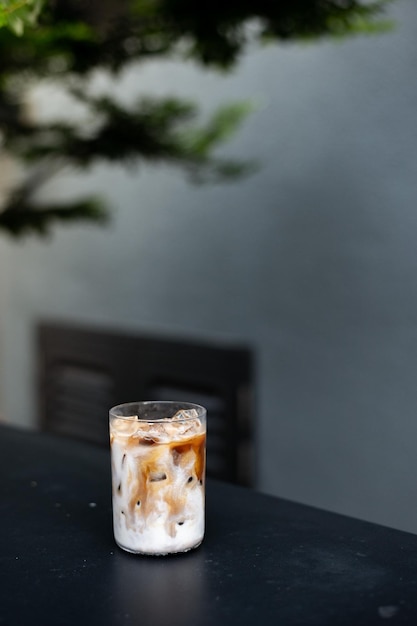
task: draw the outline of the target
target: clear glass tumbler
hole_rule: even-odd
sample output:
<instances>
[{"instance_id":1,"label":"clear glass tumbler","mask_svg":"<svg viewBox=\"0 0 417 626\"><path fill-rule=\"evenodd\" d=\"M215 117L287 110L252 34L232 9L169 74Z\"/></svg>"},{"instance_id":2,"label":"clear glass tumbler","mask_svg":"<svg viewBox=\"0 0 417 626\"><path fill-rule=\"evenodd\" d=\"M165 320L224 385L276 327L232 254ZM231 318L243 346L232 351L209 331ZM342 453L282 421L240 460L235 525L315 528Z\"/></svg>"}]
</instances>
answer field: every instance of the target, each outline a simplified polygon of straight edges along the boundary
<instances>
[{"instance_id":1,"label":"clear glass tumbler","mask_svg":"<svg viewBox=\"0 0 417 626\"><path fill-rule=\"evenodd\" d=\"M150 401L121 404L110 409L109 418L112 477L113 523L115 542L124 550L139 554L162 555L187 551L198 546L203 541L205 522L205 474L206 408L189 402Z\"/></svg>"}]
</instances>

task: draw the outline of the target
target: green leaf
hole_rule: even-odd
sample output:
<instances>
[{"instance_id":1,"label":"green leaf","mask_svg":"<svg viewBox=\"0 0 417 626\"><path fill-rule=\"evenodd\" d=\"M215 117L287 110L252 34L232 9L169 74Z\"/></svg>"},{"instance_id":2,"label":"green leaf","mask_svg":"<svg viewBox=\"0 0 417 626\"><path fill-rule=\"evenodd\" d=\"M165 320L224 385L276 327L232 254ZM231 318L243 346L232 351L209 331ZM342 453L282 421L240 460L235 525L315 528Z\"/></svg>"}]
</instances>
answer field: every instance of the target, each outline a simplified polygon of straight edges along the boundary
<instances>
[{"instance_id":1,"label":"green leaf","mask_svg":"<svg viewBox=\"0 0 417 626\"><path fill-rule=\"evenodd\" d=\"M25 204L21 204L17 207L11 206L0 212L0 230L4 230L16 238L31 234L44 235L48 234L52 225L58 223L70 223L83 221L98 224L107 222L108 215L102 203L98 200L94 198L88 198L67 204L49 205L43 207L34 205L29 202Z\"/></svg>"},{"instance_id":2,"label":"green leaf","mask_svg":"<svg viewBox=\"0 0 417 626\"><path fill-rule=\"evenodd\" d=\"M22 36L26 26L34 27L37 23L37 20L45 0L2 0L0 3L0 27L7 26L15 35Z\"/></svg>"}]
</instances>

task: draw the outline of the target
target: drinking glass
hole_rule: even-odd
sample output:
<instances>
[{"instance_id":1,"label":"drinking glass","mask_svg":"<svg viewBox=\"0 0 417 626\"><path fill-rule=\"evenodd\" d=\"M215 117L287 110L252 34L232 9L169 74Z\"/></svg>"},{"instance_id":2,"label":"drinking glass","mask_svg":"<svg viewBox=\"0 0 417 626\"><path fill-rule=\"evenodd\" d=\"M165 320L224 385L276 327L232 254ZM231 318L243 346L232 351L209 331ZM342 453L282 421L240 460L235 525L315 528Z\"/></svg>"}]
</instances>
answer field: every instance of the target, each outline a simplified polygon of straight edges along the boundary
<instances>
[{"instance_id":1,"label":"drinking glass","mask_svg":"<svg viewBox=\"0 0 417 626\"><path fill-rule=\"evenodd\" d=\"M119 547L126 551L139 554L160 555L187 551L200 545L204 536L206 428L206 409L199 405L187 402L161 401L147 401L121 404L110 409L109 415L112 479L113 526L115 540Z\"/></svg>"}]
</instances>

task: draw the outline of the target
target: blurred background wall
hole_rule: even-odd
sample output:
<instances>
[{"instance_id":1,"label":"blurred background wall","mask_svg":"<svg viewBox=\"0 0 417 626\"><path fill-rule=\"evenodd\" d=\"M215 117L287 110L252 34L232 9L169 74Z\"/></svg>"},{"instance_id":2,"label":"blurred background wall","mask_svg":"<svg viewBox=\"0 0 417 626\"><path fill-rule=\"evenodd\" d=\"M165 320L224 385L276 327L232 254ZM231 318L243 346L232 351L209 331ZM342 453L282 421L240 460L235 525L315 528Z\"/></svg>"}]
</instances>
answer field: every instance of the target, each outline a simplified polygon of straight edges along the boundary
<instances>
[{"instance_id":1,"label":"blurred background wall","mask_svg":"<svg viewBox=\"0 0 417 626\"><path fill-rule=\"evenodd\" d=\"M74 193L100 190L114 210L110 226L59 226L49 239L0 240L0 416L19 426L35 427L34 367L34 325L45 317L129 330L203 339L230 339L253 347L257 365L258 488L265 492L417 532L417 252L416 248L417 84L415 79L417 14L413 0L399 0L390 10L398 25L392 33L337 42L279 45L250 51L231 75L203 72L193 64L166 62L128 69L117 88L123 99L137 93L139 84L145 93L188 96L199 101L207 112L223 101L252 98L260 106L224 150L229 155L258 159L262 168L254 175L231 185L191 186L177 170L166 168L125 169L98 165L89 173L66 173L47 188L47 197L64 198ZM47 112L63 106L57 94L45 88L34 99Z\"/></svg>"}]
</instances>

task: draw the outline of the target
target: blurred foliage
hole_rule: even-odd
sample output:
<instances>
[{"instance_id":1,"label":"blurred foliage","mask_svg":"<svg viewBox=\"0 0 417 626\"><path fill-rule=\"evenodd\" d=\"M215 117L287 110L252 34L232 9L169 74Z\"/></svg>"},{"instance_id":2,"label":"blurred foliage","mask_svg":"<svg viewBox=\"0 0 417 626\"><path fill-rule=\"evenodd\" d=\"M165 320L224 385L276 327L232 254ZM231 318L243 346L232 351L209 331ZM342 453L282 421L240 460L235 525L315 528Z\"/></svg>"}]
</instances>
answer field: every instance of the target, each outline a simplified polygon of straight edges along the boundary
<instances>
[{"instance_id":1,"label":"blurred foliage","mask_svg":"<svg viewBox=\"0 0 417 626\"><path fill-rule=\"evenodd\" d=\"M85 169L97 161L166 163L178 166L195 181L232 179L251 171L251 163L221 159L215 156L215 150L239 125L251 108L245 103L230 104L221 108L205 123L198 123L198 110L195 104L176 98L155 99L143 97L131 105L122 104L115 94L96 95L90 89L92 73L99 69L115 77L130 63L142 63L151 58L192 58L195 62L225 70L232 68L249 45L280 40L307 39L384 31L390 23L384 18L387 0L209 0L49 0L39 13L41 0L4 1L0 2L0 26L7 24L8 28L0 28L0 141L4 154L12 155L23 173L0 207L0 228L15 236L34 232L44 234L55 220L103 220L106 215L105 207L96 199L87 198L65 205L41 205L38 192L62 167L70 165ZM43 121L27 110L28 92L41 79L53 81L69 95L74 105L82 105L91 124L72 121Z\"/></svg>"},{"instance_id":2,"label":"blurred foliage","mask_svg":"<svg viewBox=\"0 0 417 626\"><path fill-rule=\"evenodd\" d=\"M0 28L7 27L17 35L22 35L26 26L32 27L36 25L38 17L43 5L44 0L0 0Z\"/></svg>"}]
</instances>

